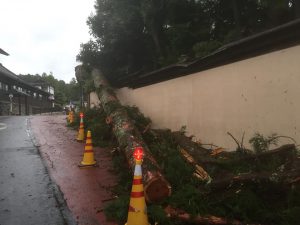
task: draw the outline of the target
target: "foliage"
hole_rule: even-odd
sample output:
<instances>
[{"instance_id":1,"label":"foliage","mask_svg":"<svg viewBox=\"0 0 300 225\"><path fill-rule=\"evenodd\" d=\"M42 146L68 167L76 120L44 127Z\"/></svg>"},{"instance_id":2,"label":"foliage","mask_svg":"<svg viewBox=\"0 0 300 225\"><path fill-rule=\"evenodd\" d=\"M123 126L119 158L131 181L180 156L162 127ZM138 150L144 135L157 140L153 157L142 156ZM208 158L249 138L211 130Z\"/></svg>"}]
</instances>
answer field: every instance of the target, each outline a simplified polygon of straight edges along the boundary
<instances>
[{"instance_id":1,"label":"foliage","mask_svg":"<svg viewBox=\"0 0 300 225\"><path fill-rule=\"evenodd\" d=\"M128 173L128 169L125 156L119 152L117 148L115 148L114 151L113 160L114 170L113 172L118 175L118 180L117 185L113 188L112 192L119 197L115 200L107 204L104 209L105 214L109 220L110 219L111 219L115 221L119 221L120 223L124 224L127 218L128 208L130 198L130 194L132 183L132 174Z\"/></svg>"},{"instance_id":2,"label":"foliage","mask_svg":"<svg viewBox=\"0 0 300 225\"><path fill-rule=\"evenodd\" d=\"M188 164L184 160L179 153L178 149L176 144L169 141L163 137L157 137L150 142L147 143L149 147L151 152L162 169L166 178L172 184L173 190L180 187L188 182L191 182L193 174L193 168Z\"/></svg>"},{"instance_id":3,"label":"foliage","mask_svg":"<svg viewBox=\"0 0 300 225\"><path fill-rule=\"evenodd\" d=\"M251 190L245 188L238 191L233 195L229 195L222 199L222 203L220 205L223 210L226 211L226 215L222 216L227 216L234 218L237 218L243 221L250 221L254 218L257 220L261 220L264 215L266 206L265 206L263 200L258 197L256 193ZM228 211L230 214L228 215Z\"/></svg>"},{"instance_id":4,"label":"foliage","mask_svg":"<svg viewBox=\"0 0 300 225\"><path fill-rule=\"evenodd\" d=\"M210 42L204 41L206 42L201 42L197 43L193 46L193 50L196 57L203 57L208 55L215 50L221 46L221 43L217 41L208 41Z\"/></svg>"},{"instance_id":5,"label":"foliage","mask_svg":"<svg viewBox=\"0 0 300 225\"><path fill-rule=\"evenodd\" d=\"M83 111L84 115L84 126L85 130L90 130L92 135L93 141L93 145L95 146L106 147L112 144L113 140L112 131L110 126L105 122L106 116L103 110L102 109L94 108L95 109L90 109ZM74 122L70 125L68 125L74 128L74 129L78 129L80 121L80 118L79 113L75 113L74 116Z\"/></svg>"},{"instance_id":6,"label":"foliage","mask_svg":"<svg viewBox=\"0 0 300 225\"><path fill-rule=\"evenodd\" d=\"M273 144L273 145L277 145L278 140L277 135L275 133L267 137L265 137L261 134L259 133L255 133L255 134L249 141L249 142L252 146L255 152L256 153L260 153L269 149L269 146Z\"/></svg>"},{"instance_id":7,"label":"foliage","mask_svg":"<svg viewBox=\"0 0 300 225\"><path fill-rule=\"evenodd\" d=\"M151 125L151 119L147 117L144 116L139 110L136 106L125 106L126 111L129 117L130 117L134 124L139 130L143 131L147 126Z\"/></svg>"},{"instance_id":8,"label":"foliage","mask_svg":"<svg viewBox=\"0 0 300 225\"><path fill-rule=\"evenodd\" d=\"M113 0L109 1L99 0L95 4L96 14L90 17L87 22L95 39L81 46L81 52L78 56L79 60L93 67L100 67L105 74L111 74L107 79L116 78L118 75L130 73L142 69L147 63L147 54L143 53L148 51L147 47L144 43L144 35L143 31L144 27L142 16L139 11L140 5L140 0L131 0L123 1Z\"/></svg>"},{"instance_id":9,"label":"foliage","mask_svg":"<svg viewBox=\"0 0 300 225\"><path fill-rule=\"evenodd\" d=\"M68 83L66 83L62 80L57 80L51 72L48 74L44 73L41 75L38 74L34 75L29 74L25 75L19 75L22 79L28 82L33 84L36 83L41 83L45 82L46 84L51 85L54 89L54 97L56 102L62 105L70 102L71 101L78 101L80 98L80 94L81 94L79 85L74 78Z\"/></svg>"},{"instance_id":10,"label":"foliage","mask_svg":"<svg viewBox=\"0 0 300 225\"><path fill-rule=\"evenodd\" d=\"M173 207L181 209L183 209L193 215L202 214L202 215L208 213L209 209L209 206L204 196L195 185L191 184L187 181L186 184L182 184L180 188L177 188L177 189L172 195L169 200Z\"/></svg>"},{"instance_id":11,"label":"foliage","mask_svg":"<svg viewBox=\"0 0 300 225\"><path fill-rule=\"evenodd\" d=\"M141 0L109 0L96 0L94 14L90 16L87 22L93 37L89 42L82 44L77 59L87 65L100 68L109 81L116 81L123 76L148 72L179 61L192 59L196 57L203 57L209 54L222 45L282 24L300 16L299 2L290 0L263 0L259 1L247 0L216 0L212 1L206 0L201 1L179 0L157 0L153 1Z\"/></svg>"},{"instance_id":12,"label":"foliage","mask_svg":"<svg viewBox=\"0 0 300 225\"><path fill-rule=\"evenodd\" d=\"M169 205L172 207L182 209L193 215L210 215L221 216L230 219L237 219L247 223L256 223L281 225L292 224L298 224L299 220L299 195L300 197L299 187L296 186L290 190L282 191L281 184L278 180L270 183L259 182L251 185L241 184L233 185L221 191L209 192L205 186L193 177L193 167L184 160L179 153L178 146L174 140L170 130L161 131L148 129L145 133L142 133L151 120L146 117L139 111L137 107L131 107L127 106L125 109L141 132L150 150L157 162L160 166L165 177L170 183L172 187L172 195L159 205L153 204L147 204L148 212L149 222L168 225L183 225L188 223L172 220L167 218L164 212L164 207ZM116 220L120 225L126 222L130 192L132 184L132 174L128 172L125 156L115 147L113 158L114 172L119 175L118 183L113 189L114 194L119 197L107 204L104 210L106 216L110 219ZM275 177L277 170L286 164L285 157L271 156L265 159L257 159L254 164L253 161L243 162L237 161L233 163L234 159L242 156L234 151L232 161L227 164L221 164L215 167L213 172L209 171L213 179L217 176L222 177L222 173L237 176L241 173L268 171L273 172ZM106 117L101 109L93 109L85 112L86 127L92 126L91 124L96 123L106 126L105 119ZM100 129L97 139L101 139L108 133L110 134L105 138L111 138L112 132L111 130ZM277 137L275 134L268 137L270 139ZM262 134L254 136L261 138ZM75 122L79 121L77 115ZM264 142L266 138L263 137Z\"/></svg>"},{"instance_id":13,"label":"foliage","mask_svg":"<svg viewBox=\"0 0 300 225\"><path fill-rule=\"evenodd\" d=\"M91 109L84 111L85 115L84 119L85 125L85 129L91 131L93 139L93 144L96 146L105 147L109 145L109 144L112 140L112 134L111 127L105 122L106 116L106 115L102 109L100 109L94 108L96 109Z\"/></svg>"},{"instance_id":14,"label":"foliage","mask_svg":"<svg viewBox=\"0 0 300 225\"><path fill-rule=\"evenodd\" d=\"M155 223L167 225L172 225L171 221L167 217L162 206L158 205L151 205L147 207L147 211L150 219L150 224L155 224Z\"/></svg>"},{"instance_id":15,"label":"foliage","mask_svg":"<svg viewBox=\"0 0 300 225\"><path fill-rule=\"evenodd\" d=\"M107 218L107 219L117 221L123 222L123 224L124 224L127 218L128 209L129 201L129 195L121 195L114 201L106 205L106 206L104 209L105 214Z\"/></svg>"}]
</instances>

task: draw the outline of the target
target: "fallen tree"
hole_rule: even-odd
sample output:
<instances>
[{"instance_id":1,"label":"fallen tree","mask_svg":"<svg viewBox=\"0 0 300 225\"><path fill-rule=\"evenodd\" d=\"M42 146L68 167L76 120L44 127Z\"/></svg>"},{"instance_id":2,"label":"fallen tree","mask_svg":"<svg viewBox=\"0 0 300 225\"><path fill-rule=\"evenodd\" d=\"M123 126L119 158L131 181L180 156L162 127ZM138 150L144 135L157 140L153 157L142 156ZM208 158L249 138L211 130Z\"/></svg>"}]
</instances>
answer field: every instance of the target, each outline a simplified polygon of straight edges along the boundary
<instances>
[{"instance_id":1,"label":"fallen tree","mask_svg":"<svg viewBox=\"0 0 300 225\"><path fill-rule=\"evenodd\" d=\"M258 161L258 160L263 161L268 161L270 157L277 157L284 161L289 158L293 158L295 154L295 148L296 148L294 144L287 144L275 149L266 151L260 153L254 154L255 153L250 154L250 153L242 155L238 155L235 151L229 152L224 151L219 154L216 158L210 150L203 148L200 144L193 142L190 138L185 136L181 132L177 131L178 132L172 132L172 136L177 143L183 148L192 156L194 161L205 166L204 167L212 165L217 165L221 166L225 164L231 165L236 164L248 162L249 163L254 163ZM159 132L164 132L163 130Z\"/></svg>"},{"instance_id":2,"label":"fallen tree","mask_svg":"<svg viewBox=\"0 0 300 225\"><path fill-rule=\"evenodd\" d=\"M94 69L92 72L92 76L98 97L99 97L100 103L107 116L107 120L106 121L112 125L114 134L122 151L124 151L128 164L132 171L134 170L135 162L133 156L133 151L135 147L142 146L144 150L144 155L142 167L143 171L143 177L145 197L148 202L159 202L171 195L171 186L163 176L159 167L155 160L151 154L140 133L127 115L126 111L117 98L113 90L109 85L106 79L98 69ZM84 73L84 69L77 66L76 71L78 73Z\"/></svg>"},{"instance_id":3,"label":"fallen tree","mask_svg":"<svg viewBox=\"0 0 300 225\"><path fill-rule=\"evenodd\" d=\"M194 176L198 178L199 180L209 182L211 181L211 177L209 175L203 168L203 167L196 163L196 162L192 156L185 150L184 149L180 149L180 152L183 157L189 164L193 165L194 169L195 169Z\"/></svg>"},{"instance_id":4,"label":"fallen tree","mask_svg":"<svg viewBox=\"0 0 300 225\"><path fill-rule=\"evenodd\" d=\"M296 169L298 170L293 170L286 172L264 172L266 171L260 172L256 172L244 174L242 174L234 176L229 176L222 179L215 180L211 182L210 187L213 191L226 189L238 186L240 186L252 184L256 184L271 183L279 185L283 187L284 188L286 188L286 186L290 186L292 184L299 183L300 173L300 169Z\"/></svg>"},{"instance_id":5,"label":"fallen tree","mask_svg":"<svg viewBox=\"0 0 300 225\"><path fill-rule=\"evenodd\" d=\"M217 146L210 144L211 149L204 148L205 144L194 142L191 137L186 137L182 131L174 132L167 130L157 130L151 129L151 120L145 117L136 107L122 106L119 102L115 94L98 70L93 72L96 90L101 102L101 112L105 111L102 123L109 126L117 140L127 159L129 167L133 170L134 164L132 154L134 146L144 146L145 154L143 166L145 191L145 196L148 202L156 203L170 195L171 190L169 181L172 185L172 196L164 200L162 205L148 204L149 222L163 224L202 224L275 224L279 225L288 224L299 224L298 216L300 212L299 202L300 168L300 159L297 153L295 145L284 145L276 149L259 152L248 150L227 152ZM121 193L112 202L109 210L111 217L124 224L127 213L126 207L129 193ZM122 187L128 185L128 179L121 181L118 185ZM164 210L166 205L171 206ZM127 171L121 170L127 175ZM242 142L239 147L243 147Z\"/></svg>"}]
</instances>

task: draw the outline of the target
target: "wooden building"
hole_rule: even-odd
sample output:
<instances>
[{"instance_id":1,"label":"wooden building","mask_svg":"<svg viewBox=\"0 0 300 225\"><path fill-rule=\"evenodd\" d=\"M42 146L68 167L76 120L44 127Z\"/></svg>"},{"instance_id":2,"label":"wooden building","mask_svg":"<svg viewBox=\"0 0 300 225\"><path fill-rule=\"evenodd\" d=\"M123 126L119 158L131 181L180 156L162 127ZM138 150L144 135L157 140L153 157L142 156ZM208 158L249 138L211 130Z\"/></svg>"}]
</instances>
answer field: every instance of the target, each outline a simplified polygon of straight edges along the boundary
<instances>
[{"instance_id":1,"label":"wooden building","mask_svg":"<svg viewBox=\"0 0 300 225\"><path fill-rule=\"evenodd\" d=\"M34 114L51 111L53 98L52 100L51 94L45 91L33 86L21 79L15 74L0 64L0 115L27 115Z\"/></svg>"}]
</instances>

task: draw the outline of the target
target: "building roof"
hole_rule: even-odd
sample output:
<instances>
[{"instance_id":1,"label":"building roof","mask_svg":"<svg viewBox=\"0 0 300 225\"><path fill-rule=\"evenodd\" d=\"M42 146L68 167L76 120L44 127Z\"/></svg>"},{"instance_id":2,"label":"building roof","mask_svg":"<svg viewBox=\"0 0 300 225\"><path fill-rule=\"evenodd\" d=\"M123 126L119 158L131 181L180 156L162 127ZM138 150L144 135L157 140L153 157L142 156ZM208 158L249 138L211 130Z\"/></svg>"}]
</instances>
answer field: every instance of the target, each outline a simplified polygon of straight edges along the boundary
<instances>
[{"instance_id":1,"label":"building roof","mask_svg":"<svg viewBox=\"0 0 300 225\"><path fill-rule=\"evenodd\" d=\"M0 74L5 76L6 77L10 80L14 81L16 84L21 85L32 90L33 90L38 93L45 95L49 95L49 93L35 87L23 80L18 76L9 70L0 63Z\"/></svg>"},{"instance_id":2,"label":"building roof","mask_svg":"<svg viewBox=\"0 0 300 225\"><path fill-rule=\"evenodd\" d=\"M223 46L212 53L206 56L187 63L178 63L144 74L133 74L122 77L114 83L112 85L119 88L124 87L137 88L161 82L183 76L231 63L249 58L270 52L286 48L300 44L300 19L298 19L274 28L248 37L228 44Z\"/></svg>"},{"instance_id":3,"label":"building roof","mask_svg":"<svg viewBox=\"0 0 300 225\"><path fill-rule=\"evenodd\" d=\"M9 54L2 49L0 47L0 54L2 54L8 56Z\"/></svg>"}]
</instances>

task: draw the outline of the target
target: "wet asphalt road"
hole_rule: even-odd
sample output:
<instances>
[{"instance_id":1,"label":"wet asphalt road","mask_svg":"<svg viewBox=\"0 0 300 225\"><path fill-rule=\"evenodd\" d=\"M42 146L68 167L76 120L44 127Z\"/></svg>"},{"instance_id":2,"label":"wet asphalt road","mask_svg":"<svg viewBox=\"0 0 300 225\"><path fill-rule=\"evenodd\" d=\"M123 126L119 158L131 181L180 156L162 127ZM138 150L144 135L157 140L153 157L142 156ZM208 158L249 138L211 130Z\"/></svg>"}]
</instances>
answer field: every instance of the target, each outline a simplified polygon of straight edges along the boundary
<instances>
[{"instance_id":1,"label":"wet asphalt road","mask_svg":"<svg viewBox=\"0 0 300 225\"><path fill-rule=\"evenodd\" d=\"M22 116L0 117L0 225L50 225L60 225L67 224L66 220L62 212L62 207L58 200L56 187L51 182L47 172L37 149L32 142L29 126L30 121L28 117Z\"/></svg>"}]
</instances>

